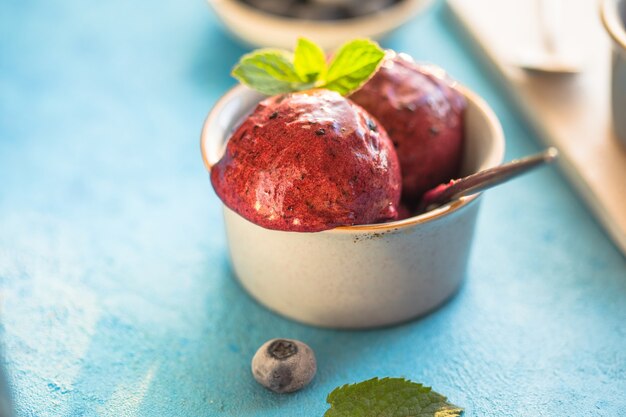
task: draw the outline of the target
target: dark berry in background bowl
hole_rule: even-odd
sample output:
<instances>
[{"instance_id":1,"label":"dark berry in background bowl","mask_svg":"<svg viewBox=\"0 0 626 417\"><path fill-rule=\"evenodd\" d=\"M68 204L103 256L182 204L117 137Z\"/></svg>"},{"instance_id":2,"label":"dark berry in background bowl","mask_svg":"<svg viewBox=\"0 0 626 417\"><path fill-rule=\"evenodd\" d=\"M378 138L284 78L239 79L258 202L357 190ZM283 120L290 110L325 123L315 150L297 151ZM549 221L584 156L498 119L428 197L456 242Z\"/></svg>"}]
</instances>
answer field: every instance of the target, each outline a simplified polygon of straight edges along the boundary
<instances>
[{"instance_id":1,"label":"dark berry in background bowl","mask_svg":"<svg viewBox=\"0 0 626 417\"><path fill-rule=\"evenodd\" d=\"M237 0L243 3L264 12L290 18L300 19L321 20L337 20L348 19L363 16L381 11L405 0Z\"/></svg>"}]
</instances>

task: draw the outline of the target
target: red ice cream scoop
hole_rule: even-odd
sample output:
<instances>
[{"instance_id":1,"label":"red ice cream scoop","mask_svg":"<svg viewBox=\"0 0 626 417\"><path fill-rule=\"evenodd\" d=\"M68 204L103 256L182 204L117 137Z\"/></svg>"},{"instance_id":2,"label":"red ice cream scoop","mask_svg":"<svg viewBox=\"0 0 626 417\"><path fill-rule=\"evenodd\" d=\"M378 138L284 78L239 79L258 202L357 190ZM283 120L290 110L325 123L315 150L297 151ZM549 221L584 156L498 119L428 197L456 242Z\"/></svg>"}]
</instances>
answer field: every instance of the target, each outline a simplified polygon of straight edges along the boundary
<instances>
[{"instance_id":1,"label":"red ice cream scoop","mask_svg":"<svg viewBox=\"0 0 626 417\"><path fill-rule=\"evenodd\" d=\"M410 204L416 204L424 192L459 175L463 143L463 120L466 103L463 95L451 87L451 83L442 71L435 67L418 65L407 57L390 52L376 74L362 87L349 97L377 118L387 131L395 146L401 166L403 179L403 199Z\"/></svg>"},{"instance_id":2,"label":"red ice cream scoop","mask_svg":"<svg viewBox=\"0 0 626 417\"><path fill-rule=\"evenodd\" d=\"M400 166L392 143L384 129L363 109L335 92L323 89L271 97L262 101L248 118L238 127L229 140L223 158L211 169L211 181L217 194L227 206L251 222L266 228L285 231L316 232L344 225L367 224L396 219L401 190Z\"/></svg>"}]
</instances>

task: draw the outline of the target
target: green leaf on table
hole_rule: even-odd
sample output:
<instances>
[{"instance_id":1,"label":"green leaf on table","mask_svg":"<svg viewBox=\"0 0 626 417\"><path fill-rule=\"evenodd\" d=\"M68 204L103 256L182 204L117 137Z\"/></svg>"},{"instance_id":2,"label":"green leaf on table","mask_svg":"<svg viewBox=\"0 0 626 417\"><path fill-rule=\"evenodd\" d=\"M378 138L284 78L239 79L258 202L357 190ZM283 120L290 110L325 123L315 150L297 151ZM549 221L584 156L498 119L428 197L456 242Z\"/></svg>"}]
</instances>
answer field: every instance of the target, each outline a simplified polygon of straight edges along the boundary
<instances>
[{"instance_id":1,"label":"green leaf on table","mask_svg":"<svg viewBox=\"0 0 626 417\"><path fill-rule=\"evenodd\" d=\"M412 382L402 378L374 378L363 382L339 387L332 391L327 397L327 401L332 407L325 412L324 417L459 417L463 411L461 408L449 403L445 397L418 383Z\"/></svg>"},{"instance_id":2,"label":"green leaf on table","mask_svg":"<svg viewBox=\"0 0 626 417\"><path fill-rule=\"evenodd\" d=\"M303 81L297 73L294 67L292 54L286 51L275 49L259 49L243 56L237 65L232 69L232 75L242 83L264 94L272 95L294 91L298 90L303 83Z\"/></svg>"},{"instance_id":3,"label":"green leaf on table","mask_svg":"<svg viewBox=\"0 0 626 417\"><path fill-rule=\"evenodd\" d=\"M368 39L356 39L343 45L336 54L331 63L325 78L325 82L321 87L336 91L343 95L347 95L358 88L363 84L375 73L385 54L378 44Z\"/></svg>"},{"instance_id":4,"label":"green leaf on table","mask_svg":"<svg viewBox=\"0 0 626 417\"><path fill-rule=\"evenodd\" d=\"M316 44L310 40L300 37L298 39L294 54L294 66L297 73L305 82L310 83L314 82L325 75L327 68L326 58L323 50Z\"/></svg>"}]
</instances>

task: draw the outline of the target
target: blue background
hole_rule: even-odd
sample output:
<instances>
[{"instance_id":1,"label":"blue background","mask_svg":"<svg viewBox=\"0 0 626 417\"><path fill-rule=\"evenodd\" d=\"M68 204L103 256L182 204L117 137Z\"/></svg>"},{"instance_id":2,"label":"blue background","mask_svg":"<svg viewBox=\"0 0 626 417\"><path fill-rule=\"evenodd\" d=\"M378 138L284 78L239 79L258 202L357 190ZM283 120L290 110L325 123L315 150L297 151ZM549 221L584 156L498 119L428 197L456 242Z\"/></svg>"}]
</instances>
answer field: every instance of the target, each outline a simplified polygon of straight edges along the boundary
<instances>
[{"instance_id":1,"label":"blue background","mask_svg":"<svg viewBox=\"0 0 626 417\"><path fill-rule=\"evenodd\" d=\"M321 416L327 407L325 397L336 386L378 376L403 376L430 385L466 409L466 416L626 416L626 262L555 168L544 169L486 193L465 285L453 300L429 316L405 325L376 331L335 331L310 328L284 319L255 304L233 279L228 262L219 201L213 193L199 154L199 130L214 101L234 84L228 71L245 50L225 35L203 1L65 1L3 0L0 4L0 282L5 358L19 416ZM534 133L524 124L441 3L385 41L383 45L438 64L487 99L501 119L507 138L507 160L540 150ZM319 371L312 385L295 395L275 395L258 386L250 376L249 362L259 344L272 337L300 338L317 352Z\"/></svg>"}]
</instances>

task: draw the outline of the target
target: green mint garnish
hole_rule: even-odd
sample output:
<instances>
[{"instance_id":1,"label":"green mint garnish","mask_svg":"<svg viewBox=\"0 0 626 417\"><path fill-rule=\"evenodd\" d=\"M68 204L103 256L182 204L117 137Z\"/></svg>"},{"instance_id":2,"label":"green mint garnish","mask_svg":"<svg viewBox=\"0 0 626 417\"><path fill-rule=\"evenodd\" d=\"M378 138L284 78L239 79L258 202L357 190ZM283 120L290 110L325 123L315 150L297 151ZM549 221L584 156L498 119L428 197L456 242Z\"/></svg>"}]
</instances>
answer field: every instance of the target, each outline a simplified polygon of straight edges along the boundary
<instances>
[{"instance_id":1,"label":"green mint garnish","mask_svg":"<svg viewBox=\"0 0 626 417\"><path fill-rule=\"evenodd\" d=\"M294 53L294 67L299 76L308 83L314 82L319 79L323 79L327 70L327 66L326 57L323 50L315 43L305 38L299 38Z\"/></svg>"},{"instance_id":2,"label":"green mint garnish","mask_svg":"<svg viewBox=\"0 0 626 417\"><path fill-rule=\"evenodd\" d=\"M369 40L363 39L357 39L346 44L341 47L330 64L325 81L324 87L338 92L343 95L347 95L368 80L372 74L376 71L385 54L383 50L376 44Z\"/></svg>"},{"instance_id":3,"label":"green mint garnish","mask_svg":"<svg viewBox=\"0 0 626 417\"><path fill-rule=\"evenodd\" d=\"M292 54L286 51L274 49L261 49L245 55L244 55L232 72L232 75L241 82L265 94L273 95L297 90L298 86L302 84L301 78L297 73L294 67Z\"/></svg>"},{"instance_id":4,"label":"green mint garnish","mask_svg":"<svg viewBox=\"0 0 626 417\"><path fill-rule=\"evenodd\" d=\"M243 84L264 94L272 95L315 88L326 88L347 95L358 88L374 74L385 55L384 51L375 42L365 39L358 39L348 42L341 47L328 65L322 49L312 41L299 37L294 53L277 49L259 49L243 56L233 70L231 74Z\"/></svg>"},{"instance_id":5,"label":"green mint garnish","mask_svg":"<svg viewBox=\"0 0 626 417\"><path fill-rule=\"evenodd\" d=\"M325 412L324 417L459 417L463 411L461 408L449 403L445 397L435 392L431 388L400 378L374 378L360 383L338 387L328 395L327 401L332 407Z\"/></svg>"}]
</instances>

